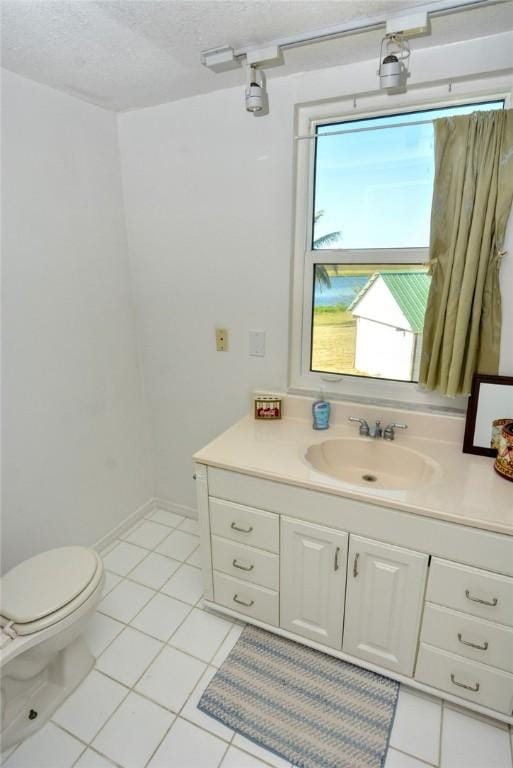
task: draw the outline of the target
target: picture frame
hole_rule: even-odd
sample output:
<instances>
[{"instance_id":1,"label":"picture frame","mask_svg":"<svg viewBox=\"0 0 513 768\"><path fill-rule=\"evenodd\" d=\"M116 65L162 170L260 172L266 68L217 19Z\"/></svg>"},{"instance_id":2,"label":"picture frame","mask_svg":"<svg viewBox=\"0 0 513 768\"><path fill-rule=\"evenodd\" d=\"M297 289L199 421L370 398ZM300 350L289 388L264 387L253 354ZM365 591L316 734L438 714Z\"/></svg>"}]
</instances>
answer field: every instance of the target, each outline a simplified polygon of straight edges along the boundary
<instances>
[{"instance_id":1,"label":"picture frame","mask_svg":"<svg viewBox=\"0 0 513 768\"><path fill-rule=\"evenodd\" d=\"M496 450L491 445L493 422L498 420L513 419L513 376L505 376L482 374L474 374L470 398L468 404L463 445L463 453L475 454L495 458Z\"/></svg>"}]
</instances>

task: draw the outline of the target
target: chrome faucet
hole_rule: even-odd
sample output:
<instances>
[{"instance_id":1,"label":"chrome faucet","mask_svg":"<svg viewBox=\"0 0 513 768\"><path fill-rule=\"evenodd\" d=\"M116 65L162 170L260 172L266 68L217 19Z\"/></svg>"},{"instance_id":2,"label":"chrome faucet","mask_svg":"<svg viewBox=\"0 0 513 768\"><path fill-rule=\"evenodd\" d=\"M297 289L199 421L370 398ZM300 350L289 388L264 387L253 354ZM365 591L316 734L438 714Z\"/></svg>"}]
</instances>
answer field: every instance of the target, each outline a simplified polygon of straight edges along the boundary
<instances>
[{"instance_id":1,"label":"chrome faucet","mask_svg":"<svg viewBox=\"0 0 513 768\"><path fill-rule=\"evenodd\" d=\"M383 432L383 438L386 440L395 440L395 429L407 429L409 425L397 423L392 423L387 426Z\"/></svg>"},{"instance_id":2,"label":"chrome faucet","mask_svg":"<svg viewBox=\"0 0 513 768\"><path fill-rule=\"evenodd\" d=\"M348 417L349 421L360 423L359 432L360 436L368 436L372 438L382 438L386 440L395 440L395 429L407 429L409 425L397 423L390 423L383 431L380 420L376 420L375 425L371 427L365 419L356 417Z\"/></svg>"},{"instance_id":3,"label":"chrome faucet","mask_svg":"<svg viewBox=\"0 0 513 768\"><path fill-rule=\"evenodd\" d=\"M381 426L381 421L378 419L373 427L369 427L368 423L365 419L356 417L348 417L349 421L357 422L360 424L359 431L360 436L369 436L373 438L377 438L382 437L383 433Z\"/></svg>"}]
</instances>

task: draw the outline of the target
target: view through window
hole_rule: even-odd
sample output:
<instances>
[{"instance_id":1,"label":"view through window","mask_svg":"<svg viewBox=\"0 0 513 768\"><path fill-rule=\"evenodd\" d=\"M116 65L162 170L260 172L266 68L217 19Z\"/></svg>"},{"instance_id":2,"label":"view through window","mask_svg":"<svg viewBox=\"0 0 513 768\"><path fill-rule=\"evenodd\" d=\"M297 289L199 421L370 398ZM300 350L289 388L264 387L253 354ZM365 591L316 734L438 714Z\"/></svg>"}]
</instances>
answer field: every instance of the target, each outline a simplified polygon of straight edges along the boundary
<instances>
[{"instance_id":1,"label":"view through window","mask_svg":"<svg viewBox=\"0 0 513 768\"><path fill-rule=\"evenodd\" d=\"M418 380L423 326L430 281L426 267L434 173L434 141L433 120L442 116L467 114L477 110L502 109L505 102L498 101L426 110L397 115L327 124L317 127L314 180L312 241L313 273L311 371L411 381Z\"/></svg>"}]
</instances>

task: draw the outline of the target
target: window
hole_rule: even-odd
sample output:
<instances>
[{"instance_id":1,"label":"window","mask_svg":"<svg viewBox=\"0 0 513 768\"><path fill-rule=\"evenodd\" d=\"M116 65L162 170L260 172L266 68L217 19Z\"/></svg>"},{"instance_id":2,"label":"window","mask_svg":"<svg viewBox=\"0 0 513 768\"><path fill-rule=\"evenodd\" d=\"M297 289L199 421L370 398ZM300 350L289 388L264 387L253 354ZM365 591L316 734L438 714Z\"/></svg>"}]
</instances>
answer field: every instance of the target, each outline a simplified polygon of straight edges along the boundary
<instances>
[{"instance_id":1,"label":"window","mask_svg":"<svg viewBox=\"0 0 513 768\"><path fill-rule=\"evenodd\" d=\"M442 116L467 114L476 110L503 109L503 97L477 100L467 99L465 103L398 110L393 114L377 114L335 120L327 115L312 119L313 107L299 124L303 129L298 139L298 193L307 199L298 200L296 226L296 250L302 244L302 280L295 279L294 300L300 307L293 308L295 328L301 327L301 339L292 333L300 352L292 355L291 383L312 386L318 376L333 381L343 375L347 393L348 376L355 384L354 392L376 394L369 386L369 380L389 381L389 392L395 382L415 383L418 379L423 326L430 281L427 268L432 191L434 174L434 139L433 120ZM296 252L296 271L300 261Z\"/></svg>"}]
</instances>

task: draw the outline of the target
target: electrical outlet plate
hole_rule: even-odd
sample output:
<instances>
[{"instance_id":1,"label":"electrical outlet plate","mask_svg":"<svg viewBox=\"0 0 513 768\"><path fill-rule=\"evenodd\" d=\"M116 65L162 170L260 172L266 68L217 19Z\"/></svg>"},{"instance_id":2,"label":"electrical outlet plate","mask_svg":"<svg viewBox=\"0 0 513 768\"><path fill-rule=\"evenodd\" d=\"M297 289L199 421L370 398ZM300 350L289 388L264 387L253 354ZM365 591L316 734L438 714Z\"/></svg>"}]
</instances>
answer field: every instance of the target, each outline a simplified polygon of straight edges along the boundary
<instances>
[{"instance_id":1,"label":"electrical outlet plate","mask_svg":"<svg viewBox=\"0 0 513 768\"><path fill-rule=\"evenodd\" d=\"M216 328L215 335L216 333L216 351L221 352L228 351L228 330L224 328Z\"/></svg>"}]
</instances>

